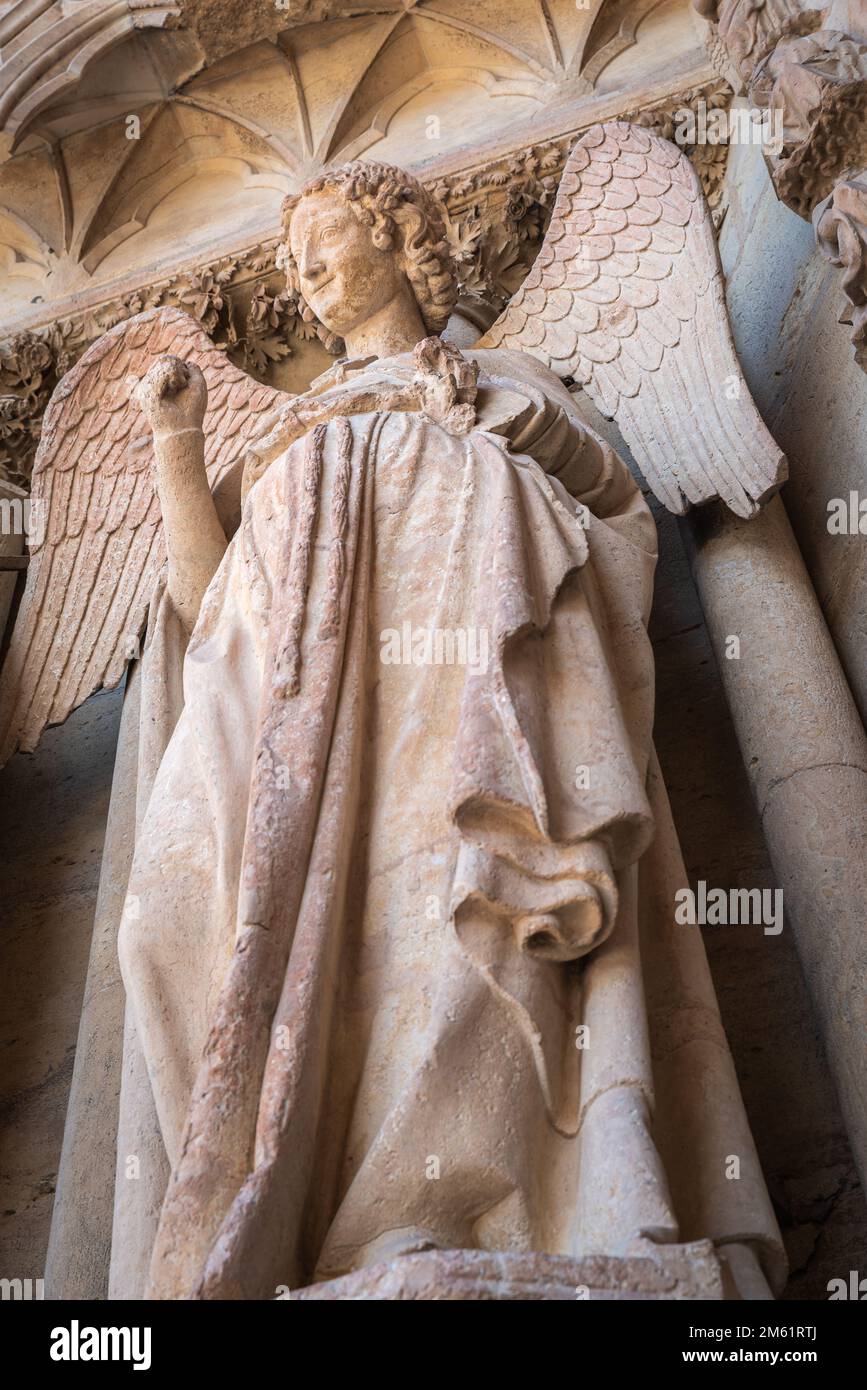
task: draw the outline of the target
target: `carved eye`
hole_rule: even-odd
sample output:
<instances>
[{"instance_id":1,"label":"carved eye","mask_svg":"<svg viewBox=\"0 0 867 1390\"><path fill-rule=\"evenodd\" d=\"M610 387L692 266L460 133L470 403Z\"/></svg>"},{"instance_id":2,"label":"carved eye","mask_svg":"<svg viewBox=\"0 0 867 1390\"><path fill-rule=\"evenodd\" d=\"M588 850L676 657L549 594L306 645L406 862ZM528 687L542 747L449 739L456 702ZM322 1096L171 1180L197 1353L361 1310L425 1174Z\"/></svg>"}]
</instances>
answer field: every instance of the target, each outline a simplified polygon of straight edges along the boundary
<instances>
[{"instance_id":1,"label":"carved eye","mask_svg":"<svg viewBox=\"0 0 867 1390\"><path fill-rule=\"evenodd\" d=\"M334 225L330 225L322 229L320 236L320 241L326 243L332 242L336 237L339 229Z\"/></svg>"}]
</instances>

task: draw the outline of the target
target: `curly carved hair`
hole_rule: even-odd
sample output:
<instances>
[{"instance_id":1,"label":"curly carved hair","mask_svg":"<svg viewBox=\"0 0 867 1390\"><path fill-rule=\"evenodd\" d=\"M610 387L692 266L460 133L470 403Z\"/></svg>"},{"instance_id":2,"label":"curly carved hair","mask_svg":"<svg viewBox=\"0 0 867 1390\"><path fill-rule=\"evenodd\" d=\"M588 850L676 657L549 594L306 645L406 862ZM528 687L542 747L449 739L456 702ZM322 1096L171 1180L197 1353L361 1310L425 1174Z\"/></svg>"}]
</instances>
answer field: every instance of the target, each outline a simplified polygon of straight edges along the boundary
<instances>
[{"instance_id":1,"label":"curly carved hair","mask_svg":"<svg viewBox=\"0 0 867 1390\"><path fill-rule=\"evenodd\" d=\"M277 263L286 270L288 288L296 298L302 319L313 326L329 352L338 353L344 349L342 340L323 326L301 296L298 272L289 241L291 218L301 200L324 189L334 189L346 198L356 217L371 229L373 244L382 251L396 249L403 253L406 271L427 331L437 335L444 329L458 297L456 269L446 240L444 222L433 198L419 181L393 165L357 160L326 171L307 182L299 193L285 197L282 207L283 244Z\"/></svg>"}]
</instances>

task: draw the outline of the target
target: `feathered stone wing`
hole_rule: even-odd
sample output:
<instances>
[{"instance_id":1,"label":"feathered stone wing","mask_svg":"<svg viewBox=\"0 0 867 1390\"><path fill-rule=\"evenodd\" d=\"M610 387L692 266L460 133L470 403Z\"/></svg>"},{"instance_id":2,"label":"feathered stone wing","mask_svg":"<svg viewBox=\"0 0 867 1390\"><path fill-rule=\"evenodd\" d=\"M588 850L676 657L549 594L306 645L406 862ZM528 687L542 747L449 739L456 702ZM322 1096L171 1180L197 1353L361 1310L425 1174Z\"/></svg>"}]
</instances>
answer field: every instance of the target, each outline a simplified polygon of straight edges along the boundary
<instances>
[{"instance_id":1,"label":"feathered stone wing","mask_svg":"<svg viewBox=\"0 0 867 1390\"><path fill-rule=\"evenodd\" d=\"M478 346L520 349L532 353L560 375L580 382L603 414L615 420L654 493L668 509L681 515L690 505L719 497L738 515L750 517L786 478L786 461L762 421L744 379L733 346L724 295L724 285L710 213L696 171L678 147L634 125L616 121L591 128L578 142L565 166L546 239L525 282Z\"/></svg>"},{"instance_id":2,"label":"feathered stone wing","mask_svg":"<svg viewBox=\"0 0 867 1390\"><path fill-rule=\"evenodd\" d=\"M0 766L18 748L33 750L45 726L60 723L91 694L120 680L145 624L149 602L165 559L160 510L154 484L152 440L147 423L131 397L131 381L143 377L155 359L166 352L199 365L208 385L208 405L204 421L206 466L212 492L242 470L247 443L266 411L287 396L252 380L215 347L200 324L177 308L150 310L121 323L96 342L59 384L48 406L33 472L31 550L26 586L0 678Z\"/></svg>"}]
</instances>

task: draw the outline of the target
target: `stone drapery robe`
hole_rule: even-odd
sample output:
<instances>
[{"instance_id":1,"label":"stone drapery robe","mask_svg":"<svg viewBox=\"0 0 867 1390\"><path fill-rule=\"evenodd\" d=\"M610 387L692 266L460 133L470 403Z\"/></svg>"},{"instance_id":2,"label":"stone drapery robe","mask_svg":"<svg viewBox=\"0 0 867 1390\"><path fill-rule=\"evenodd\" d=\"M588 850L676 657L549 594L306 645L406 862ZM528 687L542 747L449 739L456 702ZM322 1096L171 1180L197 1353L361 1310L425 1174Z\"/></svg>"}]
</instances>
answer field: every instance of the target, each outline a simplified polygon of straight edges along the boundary
<instances>
[{"instance_id":1,"label":"stone drapery robe","mask_svg":"<svg viewBox=\"0 0 867 1390\"><path fill-rule=\"evenodd\" d=\"M112 1294L140 1297L152 1248L152 1297L264 1297L426 1247L616 1255L698 1238L752 1243L773 1285L782 1275L779 1239L750 1135L697 929L674 925L675 892L686 880L652 746L653 664L646 631L655 565L655 525L623 462L581 422L566 388L531 358L481 351L477 428L457 438L422 414L380 409L332 420L284 449L249 494L239 528L207 593L183 666L183 694L165 687L177 657L177 627L166 595L157 600L142 680L142 728L153 744L131 878L119 945L128 1006ZM351 373L353 389L410 379L411 359L398 357ZM152 1155L149 1183L125 1182L124 1157L132 1148ZM423 660L388 660L389 651L424 655L417 633L442 635ZM447 644L469 640L474 662L449 661ZM740 1157L740 1179L726 1180L728 1156ZM157 734L148 700L162 711Z\"/></svg>"}]
</instances>

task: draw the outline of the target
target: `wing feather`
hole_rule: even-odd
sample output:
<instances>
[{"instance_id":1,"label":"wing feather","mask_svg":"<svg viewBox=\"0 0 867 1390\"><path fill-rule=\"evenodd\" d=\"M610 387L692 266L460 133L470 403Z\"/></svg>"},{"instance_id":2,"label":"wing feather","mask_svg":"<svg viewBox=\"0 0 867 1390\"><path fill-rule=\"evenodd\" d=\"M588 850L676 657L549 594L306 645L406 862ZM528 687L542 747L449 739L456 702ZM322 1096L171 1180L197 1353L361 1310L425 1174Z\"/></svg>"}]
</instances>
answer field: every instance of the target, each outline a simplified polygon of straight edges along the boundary
<instances>
[{"instance_id":1,"label":"wing feather","mask_svg":"<svg viewBox=\"0 0 867 1390\"><path fill-rule=\"evenodd\" d=\"M591 128L576 145L565 167L546 239L526 282L478 345L528 351L562 375L578 379L598 408L615 420L654 492L673 512L720 496L738 515L749 516L785 481L787 464L756 409L736 358L726 311L722 274L709 212L696 171L677 147L640 127L614 121Z\"/></svg>"},{"instance_id":2,"label":"wing feather","mask_svg":"<svg viewBox=\"0 0 867 1390\"><path fill-rule=\"evenodd\" d=\"M34 465L32 500L42 508L45 538L33 540L26 586L0 678L0 765L19 747L32 751L46 725L61 722L91 694L122 679L130 653L130 643L145 627L148 605L166 558L158 503L154 487L150 430L131 397L131 383L141 378L156 357L168 353L200 365L208 386L208 408L204 422L206 467L212 490L231 472L242 469L248 440L255 432L260 414L286 399L285 394L252 380L215 347L199 323L178 309L157 309L125 321L93 344L57 387L45 412L41 442Z\"/></svg>"}]
</instances>

